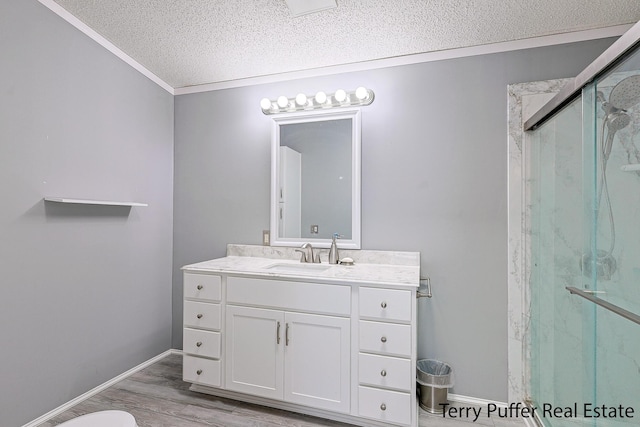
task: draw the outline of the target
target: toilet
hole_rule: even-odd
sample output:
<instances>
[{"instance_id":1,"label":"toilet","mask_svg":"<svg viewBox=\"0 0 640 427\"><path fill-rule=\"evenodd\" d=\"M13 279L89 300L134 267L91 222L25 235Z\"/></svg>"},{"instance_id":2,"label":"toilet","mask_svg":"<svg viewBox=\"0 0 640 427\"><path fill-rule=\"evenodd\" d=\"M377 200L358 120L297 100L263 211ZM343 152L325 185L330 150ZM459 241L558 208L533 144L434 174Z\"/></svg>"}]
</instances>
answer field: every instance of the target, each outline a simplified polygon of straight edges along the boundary
<instances>
[{"instance_id":1,"label":"toilet","mask_svg":"<svg viewBox=\"0 0 640 427\"><path fill-rule=\"evenodd\" d=\"M126 412L118 410L107 410L83 415L58 425L58 427L138 427L134 417L130 414Z\"/></svg>"}]
</instances>

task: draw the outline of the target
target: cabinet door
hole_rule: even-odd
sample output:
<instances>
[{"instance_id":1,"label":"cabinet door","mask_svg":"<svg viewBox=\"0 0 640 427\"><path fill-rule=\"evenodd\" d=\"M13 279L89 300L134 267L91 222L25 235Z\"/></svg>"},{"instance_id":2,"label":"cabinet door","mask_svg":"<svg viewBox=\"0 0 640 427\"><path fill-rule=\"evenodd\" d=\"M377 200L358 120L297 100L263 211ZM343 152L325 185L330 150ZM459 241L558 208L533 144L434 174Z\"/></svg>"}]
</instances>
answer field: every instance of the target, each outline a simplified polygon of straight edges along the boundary
<instances>
[{"instance_id":1,"label":"cabinet door","mask_svg":"<svg viewBox=\"0 0 640 427\"><path fill-rule=\"evenodd\" d=\"M285 380L284 399L291 402L334 411L348 413L350 409L350 319L344 318L286 312L285 318Z\"/></svg>"},{"instance_id":2,"label":"cabinet door","mask_svg":"<svg viewBox=\"0 0 640 427\"><path fill-rule=\"evenodd\" d=\"M232 390L270 398L283 399L283 382L284 312L278 311L228 305L226 315L226 388Z\"/></svg>"}]
</instances>

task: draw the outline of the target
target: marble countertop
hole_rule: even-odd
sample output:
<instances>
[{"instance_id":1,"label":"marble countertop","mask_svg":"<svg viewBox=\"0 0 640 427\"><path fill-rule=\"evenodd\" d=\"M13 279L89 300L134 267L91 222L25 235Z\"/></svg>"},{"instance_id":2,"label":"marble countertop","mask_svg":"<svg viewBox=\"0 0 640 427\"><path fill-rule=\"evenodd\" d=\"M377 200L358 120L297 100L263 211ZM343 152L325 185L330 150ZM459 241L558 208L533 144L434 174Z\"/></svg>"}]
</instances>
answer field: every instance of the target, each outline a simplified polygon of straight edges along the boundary
<instances>
[{"instance_id":1,"label":"marble countertop","mask_svg":"<svg viewBox=\"0 0 640 427\"><path fill-rule=\"evenodd\" d=\"M350 282L389 286L409 286L418 287L420 276L419 253L405 253L413 255L416 262L393 263L401 252L390 252L394 257L389 258L389 263L378 262L374 263L360 262L356 259L355 265L338 265L325 263L317 264L302 264L298 260L275 257L271 252L263 256L255 256L257 251L250 251L252 256L240 255L234 255L242 251L228 250L229 256L184 266L183 270L189 272L239 274L257 277L266 277L270 278L279 277L327 283L341 283ZM384 261L384 252L376 251L376 261ZM362 259L372 259L364 257Z\"/></svg>"}]
</instances>

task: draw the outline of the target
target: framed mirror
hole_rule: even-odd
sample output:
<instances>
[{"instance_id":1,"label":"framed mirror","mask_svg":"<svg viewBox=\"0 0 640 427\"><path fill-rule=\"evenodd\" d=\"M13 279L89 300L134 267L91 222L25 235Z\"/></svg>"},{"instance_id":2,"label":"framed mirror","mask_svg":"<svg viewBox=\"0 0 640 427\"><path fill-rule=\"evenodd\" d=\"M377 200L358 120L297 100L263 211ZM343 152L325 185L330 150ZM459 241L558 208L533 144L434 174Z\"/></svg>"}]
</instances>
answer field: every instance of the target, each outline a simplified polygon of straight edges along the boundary
<instances>
[{"instance_id":1,"label":"framed mirror","mask_svg":"<svg viewBox=\"0 0 640 427\"><path fill-rule=\"evenodd\" d=\"M283 115L274 117L272 133L271 192L271 244L275 246L299 246L308 241L315 247L326 248L330 247L332 236L336 232L342 237L337 241L340 248L360 249L360 164L361 158L360 113L359 109L345 109Z\"/></svg>"}]
</instances>

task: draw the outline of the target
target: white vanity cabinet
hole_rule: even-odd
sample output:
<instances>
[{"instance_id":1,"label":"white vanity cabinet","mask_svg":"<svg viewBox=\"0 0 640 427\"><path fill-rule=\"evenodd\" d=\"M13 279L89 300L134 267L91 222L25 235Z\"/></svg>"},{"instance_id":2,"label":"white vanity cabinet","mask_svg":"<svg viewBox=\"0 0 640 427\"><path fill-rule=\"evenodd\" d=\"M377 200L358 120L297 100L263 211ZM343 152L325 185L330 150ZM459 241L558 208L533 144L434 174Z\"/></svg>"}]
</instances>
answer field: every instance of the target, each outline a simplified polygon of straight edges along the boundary
<instances>
[{"instance_id":1,"label":"white vanity cabinet","mask_svg":"<svg viewBox=\"0 0 640 427\"><path fill-rule=\"evenodd\" d=\"M416 360L416 290L420 268L380 267L384 280L367 280L367 267L361 267L364 273L342 266L328 266L323 275L273 273L274 260L243 259L238 256L185 266L184 339L184 380L193 383L191 390L307 414L363 426L394 426L417 427L417 408L415 378ZM261 269L254 265L263 261Z\"/></svg>"}]
</instances>

